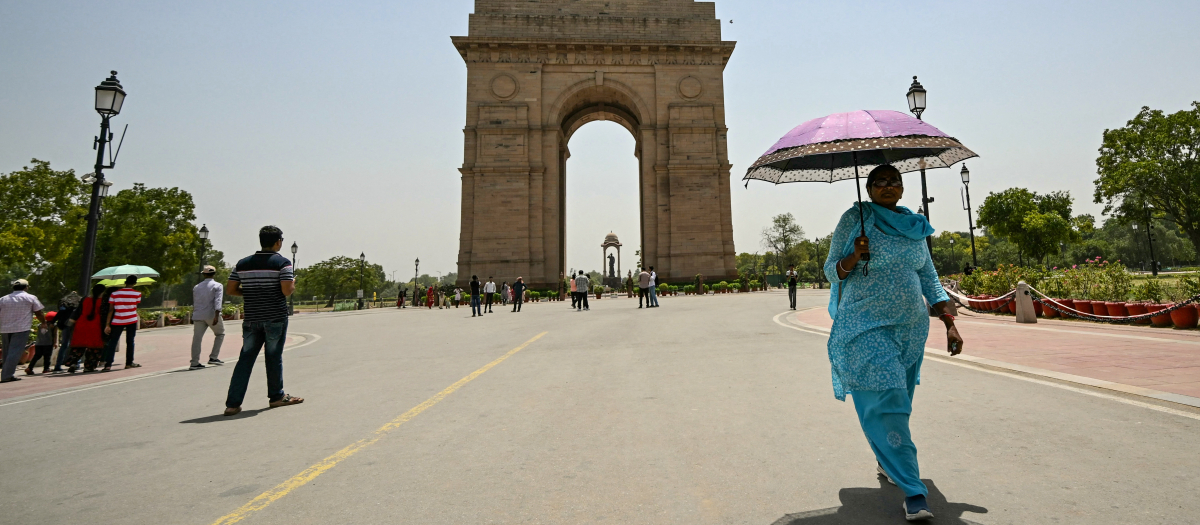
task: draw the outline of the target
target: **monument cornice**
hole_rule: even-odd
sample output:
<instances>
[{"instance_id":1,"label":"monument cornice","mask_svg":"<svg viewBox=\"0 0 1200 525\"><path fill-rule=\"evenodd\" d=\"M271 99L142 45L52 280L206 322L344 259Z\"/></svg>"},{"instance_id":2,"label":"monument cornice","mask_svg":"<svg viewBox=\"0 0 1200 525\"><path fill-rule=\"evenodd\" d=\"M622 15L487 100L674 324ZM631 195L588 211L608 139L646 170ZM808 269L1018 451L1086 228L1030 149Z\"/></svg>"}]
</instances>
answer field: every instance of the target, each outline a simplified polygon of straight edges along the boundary
<instances>
[{"instance_id":1,"label":"monument cornice","mask_svg":"<svg viewBox=\"0 0 1200 525\"><path fill-rule=\"evenodd\" d=\"M463 36L450 38L466 63L515 63L617 65L726 65L736 45L736 41L683 41L599 39L541 39Z\"/></svg>"}]
</instances>

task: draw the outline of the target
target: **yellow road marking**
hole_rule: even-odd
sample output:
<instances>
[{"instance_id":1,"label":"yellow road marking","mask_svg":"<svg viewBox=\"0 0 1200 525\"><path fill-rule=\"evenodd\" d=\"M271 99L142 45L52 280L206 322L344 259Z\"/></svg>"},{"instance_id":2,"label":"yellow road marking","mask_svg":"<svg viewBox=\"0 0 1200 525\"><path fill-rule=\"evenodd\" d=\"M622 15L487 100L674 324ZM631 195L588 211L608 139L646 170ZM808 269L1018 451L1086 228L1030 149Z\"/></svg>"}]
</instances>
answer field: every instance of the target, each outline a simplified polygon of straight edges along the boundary
<instances>
[{"instance_id":1,"label":"yellow road marking","mask_svg":"<svg viewBox=\"0 0 1200 525\"><path fill-rule=\"evenodd\" d=\"M280 484L256 497L241 507L215 521L213 525L227 525L239 522L255 512L263 509L275 501L285 496L293 490L306 484L351 456L382 439L385 435L439 402L460 388L544 336L549 332L542 332L500 357L459 380L445 389L376 430L372 436L358 441L342 449Z\"/></svg>"}]
</instances>

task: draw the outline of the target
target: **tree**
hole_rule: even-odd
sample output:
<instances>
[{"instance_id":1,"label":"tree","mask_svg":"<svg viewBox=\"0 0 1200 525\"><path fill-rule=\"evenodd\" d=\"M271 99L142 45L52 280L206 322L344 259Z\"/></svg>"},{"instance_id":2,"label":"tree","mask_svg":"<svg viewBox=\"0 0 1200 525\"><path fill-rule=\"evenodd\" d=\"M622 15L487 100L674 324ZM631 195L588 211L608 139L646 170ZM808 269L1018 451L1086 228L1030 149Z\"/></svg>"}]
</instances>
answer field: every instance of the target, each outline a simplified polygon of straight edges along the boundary
<instances>
[{"instance_id":1,"label":"tree","mask_svg":"<svg viewBox=\"0 0 1200 525\"><path fill-rule=\"evenodd\" d=\"M1126 217L1145 217L1145 205L1149 204L1166 214L1189 238L1195 252L1200 252L1200 102L1192 102L1192 109L1168 115L1161 111L1143 107L1137 116L1122 128L1104 131L1097 161L1098 178L1094 182L1094 198L1096 203L1106 203L1104 212Z\"/></svg>"},{"instance_id":2,"label":"tree","mask_svg":"<svg viewBox=\"0 0 1200 525\"><path fill-rule=\"evenodd\" d=\"M132 188L105 198L101 226L97 236L96 268L125 264L136 264L153 267L160 273L159 282L169 285L179 283L185 274L196 272L199 262L200 239L195 224L194 205L191 194L178 188L146 188L144 184L135 183Z\"/></svg>"},{"instance_id":3,"label":"tree","mask_svg":"<svg viewBox=\"0 0 1200 525\"><path fill-rule=\"evenodd\" d=\"M81 238L87 212L86 203L89 193L88 186L77 178L73 170L57 171L51 169L49 162L31 159L32 166L0 176L0 267L14 267L27 269L62 260L70 253L72 248Z\"/></svg>"},{"instance_id":4,"label":"tree","mask_svg":"<svg viewBox=\"0 0 1200 525\"><path fill-rule=\"evenodd\" d=\"M360 282L360 262L357 257L336 256L297 271L297 293L299 297L324 296L328 299L325 307L332 307L335 299L356 297ZM362 282L365 298L370 300L369 291L380 289L387 279L382 266L373 264L368 261L363 265Z\"/></svg>"},{"instance_id":5,"label":"tree","mask_svg":"<svg viewBox=\"0 0 1200 525\"><path fill-rule=\"evenodd\" d=\"M999 193L989 193L979 210L978 224L987 230L988 235L996 235L1018 246L1020 259L1027 255L1041 262L1051 253L1057 253L1061 243L1079 241L1079 235L1071 216L1072 199L1067 192L1054 192L1044 195L1022 188L1011 188Z\"/></svg>"},{"instance_id":6,"label":"tree","mask_svg":"<svg viewBox=\"0 0 1200 525\"><path fill-rule=\"evenodd\" d=\"M778 273L782 273L791 264L795 264L797 255L793 248L805 239L803 228L796 223L794 217L790 212L772 217L772 224L762 230L762 245L775 257L769 257L770 261L776 268Z\"/></svg>"}]
</instances>

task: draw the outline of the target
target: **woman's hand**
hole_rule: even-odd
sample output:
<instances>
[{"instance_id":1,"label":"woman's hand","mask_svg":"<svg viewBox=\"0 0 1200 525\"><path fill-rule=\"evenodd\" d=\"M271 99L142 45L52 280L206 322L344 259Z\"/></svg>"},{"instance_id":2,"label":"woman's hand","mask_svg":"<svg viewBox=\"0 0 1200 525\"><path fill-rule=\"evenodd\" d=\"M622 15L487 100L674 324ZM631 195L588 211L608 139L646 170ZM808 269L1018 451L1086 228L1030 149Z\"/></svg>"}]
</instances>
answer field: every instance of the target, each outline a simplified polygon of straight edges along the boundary
<instances>
[{"instance_id":1,"label":"woman's hand","mask_svg":"<svg viewBox=\"0 0 1200 525\"><path fill-rule=\"evenodd\" d=\"M867 254L870 252L869 247L869 238L865 235L856 238L854 244L854 254L856 258L861 258L863 254Z\"/></svg>"},{"instance_id":2,"label":"woman's hand","mask_svg":"<svg viewBox=\"0 0 1200 525\"><path fill-rule=\"evenodd\" d=\"M952 324L947 329L948 352L952 357L962 352L963 344L963 340L959 334L956 327Z\"/></svg>"},{"instance_id":3,"label":"woman's hand","mask_svg":"<svg viewBox=\"0 0 1200 525\"><path fill-rule=\"evenodd\" d=\"M111 335L111 325L109 325L105 327L104 332L107 335Z\"/></svg>"}]
</instances>

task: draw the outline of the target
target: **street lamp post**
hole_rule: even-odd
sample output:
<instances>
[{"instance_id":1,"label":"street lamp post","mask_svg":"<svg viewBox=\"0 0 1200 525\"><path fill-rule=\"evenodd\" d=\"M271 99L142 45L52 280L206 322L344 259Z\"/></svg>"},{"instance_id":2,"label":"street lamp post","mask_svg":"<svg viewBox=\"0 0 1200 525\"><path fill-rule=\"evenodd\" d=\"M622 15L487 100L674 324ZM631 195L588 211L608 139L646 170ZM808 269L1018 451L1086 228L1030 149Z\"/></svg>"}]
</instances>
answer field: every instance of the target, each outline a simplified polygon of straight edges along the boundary
<instances>
[{"instance_id":1,"label":"street lamp post","mask_svg":"<svg viewBox=\"0 0 1200 525\"><path fill-rule=\"evenodd\" d=\"M961 179L964 187L964 210L968 212L969 232L971 241L972 255L972 267L978 267L974 233L973 216L969 195L969 186L970 174L968 169L964 163L960 172Z\"/></svg>"},{"instance_id":2,"label":"street lamp post","mask_svg":"<svg viewBox=\"0 0 1200 525\"><path fill-rule=\"evenodd\" d=\"M362 310L362 265L365 265L367 261L367 257L366 253L359 253L359 309Z\"/></svg>"},{"instance_id":3,"label":"street lamp post","mask_svg":"<svg viewBox=\"0 0 1200 525\"><path fill-rule=\"evenodd\" d=\"M913 76L913 81L906 95L910 111L920 120L926 107L926 91L923 87L917 80L917 76ZM929 219L929 204L935 200L928 197L925 168L921 167L920 171L922 196L922 205L923 213L927 220ZM926 241L928 250L932 255L932 239L927 236Z\"/></svg>"},{"instance_id":4,"label":"street lamp post","mask_svg":"<svg viewBox=\"0 0 1200 525\"><path fill-rule=\"evenodd\" d=\"M1146 230L1150 254L1151 271L1153 276L1158 276L1158 264L1155 255L1153 245L1152 222L1152 207L1149 205L1145 205L1147 226Z\"/></svg>"},{"instance_id":5,"label":"street lamp post","mask_svg":"<svg viewBox=\"0 0 1200 525\"><path fill-rule=\"evenodd\" d=\"M296 242L293 242L291 248L292 260L293 274L294 276L297 270L296 261L296 257L298 250L298 246ZM289 298L289 315L294 315L294 304L293 299L294 293Z\"/></svg>"},{"instance_id":6,"label":"street lamp post","mask_svg":"<svg viewBox=\"0 0 1200 525\"><path fill-rule=\"evenodd\" d=\"M105 152L112 139L109 129L110 118L120 113L126 94L116 77L117 71L111 71L111 76L95 88L95 110L102 116L101 133L94 140L94 147L97 151L94 175L91 179L92 188L87 227L84 242L82 267L78 290L80 294L87 295L90 285L101 200L111 183L105 182L102 169L114 167L104 163Z\"/></svg>"},{"instance_id":7,"label":"street lamp post","mask_svg":"<svg viewBox=\"0 0 1200 525\"><path fill-rule=\"evenodd\" d=\"M210 233L205 224L204 223L199 231L199 237L201 242L199 258L199 270L202 274L205 263L205 258L208 238Z\"/></svg>"}]
</instances>

